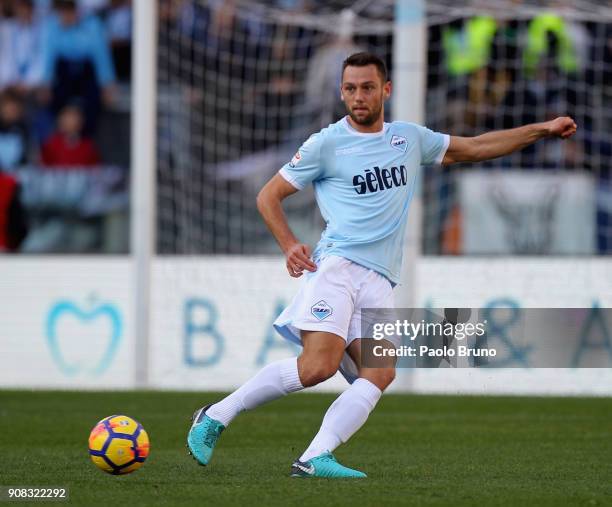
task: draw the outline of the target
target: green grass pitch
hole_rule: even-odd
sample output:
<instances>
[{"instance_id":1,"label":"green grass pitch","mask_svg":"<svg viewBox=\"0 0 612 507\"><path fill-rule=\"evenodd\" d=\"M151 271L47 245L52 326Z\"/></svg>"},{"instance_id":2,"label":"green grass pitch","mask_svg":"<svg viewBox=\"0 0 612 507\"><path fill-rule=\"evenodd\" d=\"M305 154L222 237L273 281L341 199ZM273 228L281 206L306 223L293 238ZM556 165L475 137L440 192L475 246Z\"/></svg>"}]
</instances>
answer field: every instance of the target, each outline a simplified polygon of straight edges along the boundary
<instances>
[{"instance_id":1,"label":"green grass pitch","mask_svg":"<svg viewBox=\"0 0 612 507\"><path fill-rule=\"evenodd\" d=\"M0 486L69 486L70 504L87 506L174 505L300 506L477 505L528 505L549 506L572 505L612 505L612 399L424 396L385 395L363 429L335 454L342 463L364 470L370 477L360 480L291 479L288 474L291 463L309 443L334 395L299 393L240 416L223 434L212 462L208 467L200 467L186 454L185 439L192 410L220 397L210 393L140 392L103 393L0 391ZM151 437L151 454L144 467L131 475L118 477L104 474L90 462L87 450L88 433L100 418L119 412L139 419Z\"/></svg>"}]
</instances>

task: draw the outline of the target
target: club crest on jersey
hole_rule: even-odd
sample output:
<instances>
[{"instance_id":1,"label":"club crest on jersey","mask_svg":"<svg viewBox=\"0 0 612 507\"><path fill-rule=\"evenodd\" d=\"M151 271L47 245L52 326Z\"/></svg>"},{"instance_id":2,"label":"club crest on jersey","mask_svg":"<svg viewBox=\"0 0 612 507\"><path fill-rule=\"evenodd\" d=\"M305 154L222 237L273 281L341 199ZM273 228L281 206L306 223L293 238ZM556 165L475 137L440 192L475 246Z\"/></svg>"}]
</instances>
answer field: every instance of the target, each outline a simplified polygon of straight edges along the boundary
<instances>
[{"instance_id":1,"label":"club crest on jersey","mask_svg":"<svg viewBox=\"0 0 612 507\"><path fill-rule=\"evenodd\" d=\"M407 148L407 140L406 138L401 136L393 135L390 143L392 147L398 150L398 151L405 152Z\"/></svg>"},{"instance_id":2,"label":"club crest on jersey","mask_svg":"<svg viewBox=\"0 0 612 507\"><path fill-rule=\"evenodd\" d=\"M311 307L311 312L317 319L321 321L328 317L333 313L333 309L323 300L321 300Z\"/></svg>"},{"instance_id":3,"label":"club crest on jersey","mask_svg":"<svg viewBox=\"0 0 612 507\"><path fill-rule=\"evenodd\" d=\"M291 160L289 164L290 166L290 167L294 168L301 159L301 155L300 155L299 151L298 151Z\"/></svg>"}]
</instances>

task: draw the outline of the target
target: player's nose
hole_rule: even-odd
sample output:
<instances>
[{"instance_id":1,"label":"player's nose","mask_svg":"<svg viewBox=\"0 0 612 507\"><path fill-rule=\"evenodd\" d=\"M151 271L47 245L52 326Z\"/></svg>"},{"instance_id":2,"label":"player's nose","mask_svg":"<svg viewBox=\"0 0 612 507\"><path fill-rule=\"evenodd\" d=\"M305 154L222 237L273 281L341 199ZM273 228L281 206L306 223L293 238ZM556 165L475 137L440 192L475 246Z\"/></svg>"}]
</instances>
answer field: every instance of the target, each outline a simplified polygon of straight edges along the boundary
<instances>
[{"instance_id":1,"label":"player's nose","mask_svg":"<svg viewBox=\"0 0 612 507\"><path fill-rule=\"evenodd\" d=\"M364 98L362 94L362 91L358 89L355 93L354 97L355 103L364 103Z\"/></svg>"}]
</instances>

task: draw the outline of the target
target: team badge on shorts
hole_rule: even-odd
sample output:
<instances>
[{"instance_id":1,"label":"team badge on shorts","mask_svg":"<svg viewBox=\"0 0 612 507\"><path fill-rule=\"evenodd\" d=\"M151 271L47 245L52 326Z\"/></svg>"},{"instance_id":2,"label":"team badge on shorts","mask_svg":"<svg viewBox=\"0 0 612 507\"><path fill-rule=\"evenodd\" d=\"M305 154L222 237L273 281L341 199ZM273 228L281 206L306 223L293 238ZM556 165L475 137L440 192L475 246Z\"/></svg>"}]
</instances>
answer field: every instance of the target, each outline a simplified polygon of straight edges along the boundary
<instances>
[{"instance_id":1,"label":"team badge on shorts","mask_svg":"<svg viewBox=\"0 0 612 507\"><path fill-rule=\"evenodd\" d=\"M322 321L333 313L333 309L323 300L321 300L311 307L311 312L318 320Z\"/></svg>"}]
</instances>

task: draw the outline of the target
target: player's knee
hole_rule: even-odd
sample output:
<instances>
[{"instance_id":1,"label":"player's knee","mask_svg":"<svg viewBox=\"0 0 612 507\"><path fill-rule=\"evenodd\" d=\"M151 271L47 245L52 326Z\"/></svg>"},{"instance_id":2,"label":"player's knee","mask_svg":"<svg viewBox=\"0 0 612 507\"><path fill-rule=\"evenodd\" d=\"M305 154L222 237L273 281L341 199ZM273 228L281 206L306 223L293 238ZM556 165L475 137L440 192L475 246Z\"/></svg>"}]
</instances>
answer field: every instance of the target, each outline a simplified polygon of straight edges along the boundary
<instances>
[{"instance_id":1,"label":"player's knee","mask_svg":"<svg viewBox=\"0 0 612 507\"><path fill-rule=\"evenodd\" d=\"M379 381L378 387L383 391L394 381L396 374L395 368L384 368L380 370Z\"/></svg>"},{"instance_id":2,"label":"player's knee","mask_svg":"<svg viewBox=\"0 0 612 507\"><path fill-rule=\"evenodd\" d=\"M301 361L298 361L298 368L300 380L304 387L308 387L316 385L332 377L337 371L339 365L332 361L312 361L305 360Z\"/></svg>"},{"instance_id":3,"label":"player's knee","mask_svg":"<svg viewBox=\"0 0 612 507\"><path fill-rule=\"evenodd\" d=\"M396 374L395 368L379 368L381 369L369 370L368 375L364 375L364 378L366 378L375 385L382 391L383 391L394 381Z\"/></svg>"}]
</instances>

